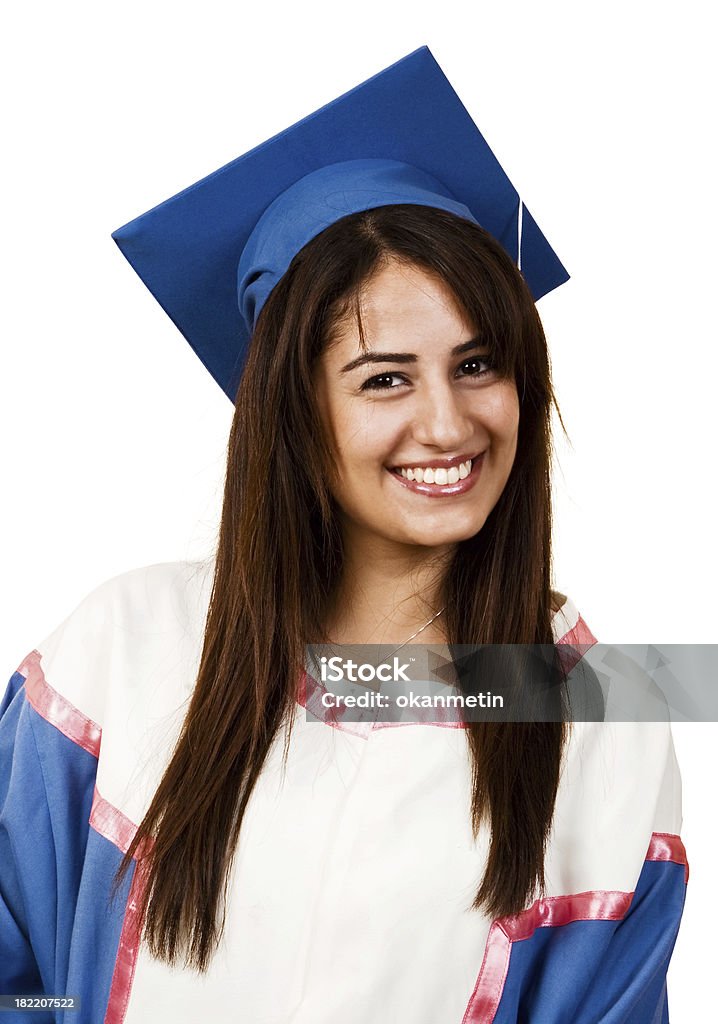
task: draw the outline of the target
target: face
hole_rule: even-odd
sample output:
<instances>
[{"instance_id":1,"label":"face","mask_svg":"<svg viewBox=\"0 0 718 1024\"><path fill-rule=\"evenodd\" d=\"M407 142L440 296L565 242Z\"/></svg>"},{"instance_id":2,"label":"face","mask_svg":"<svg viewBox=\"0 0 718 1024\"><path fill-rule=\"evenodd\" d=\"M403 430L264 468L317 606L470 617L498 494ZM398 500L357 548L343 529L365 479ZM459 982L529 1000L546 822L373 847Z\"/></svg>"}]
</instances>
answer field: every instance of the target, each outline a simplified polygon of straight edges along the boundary
<instances>
[{"instance_id":1,"label":"face","mask_svg":"<svg viewBox=\"0 0 718 1024\"><path fill-rule=\"evenodd\" d=\"M389 262L365 285L361 306L367 352L362 351L354 317L336 329L319 360L314 377L321 418L337 464L338 476L330 488L342 512L345 540L377 539L430 548L454 544L479 532L504 489L516 454L519 406L515 383L495 374L486 358L488 350L461 312L443 280L413 265Z\"/></svg>"}]
</instances>

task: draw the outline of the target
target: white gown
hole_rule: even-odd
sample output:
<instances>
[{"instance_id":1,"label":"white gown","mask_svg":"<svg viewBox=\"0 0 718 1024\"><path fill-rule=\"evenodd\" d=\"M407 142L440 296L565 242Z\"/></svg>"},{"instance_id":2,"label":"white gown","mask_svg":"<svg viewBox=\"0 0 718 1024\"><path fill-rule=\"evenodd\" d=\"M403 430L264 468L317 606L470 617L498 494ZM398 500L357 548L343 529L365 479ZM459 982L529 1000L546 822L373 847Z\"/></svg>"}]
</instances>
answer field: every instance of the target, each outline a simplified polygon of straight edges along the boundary
<instances>
[{"instance_id":1,"label":"white gown","mask_svg":"<svg viewBox=\"0 0 718 1024\"><path fill-rule=\"evenodd\" d=\"M11 681L0 730L0 824L12 851L0 868L0 919L7 927L0 944L0 993L22 991L81 996L80 1011L33 1019L143 1024L149 1022L237 1021L252 1024L453 1024L668 1021L665 975L680 921L688 869L682 844L680 779L668 723L575 723L566 754L546 862L547 896L516 917L494 922L471 908L489 849L485 827L474 842L470 826L470 773L464 729L430 724L337 728L309 719L297 705L286 771L282 767L283 734L278 737L249 804L231 876L225 933L206 975L154 961L140 943L136 901L128 891L114 908L107 907L107 885L157 786L178 732L195 681L213 566L173 562L136 570L101 585L22 665ZM570 599L553 618L554 639L588 644L594 639ZM28 800L47 805L31 837L27 835ZM44 892L44 910L35 909L30 892Z\"/></svg>"}]
</instances>

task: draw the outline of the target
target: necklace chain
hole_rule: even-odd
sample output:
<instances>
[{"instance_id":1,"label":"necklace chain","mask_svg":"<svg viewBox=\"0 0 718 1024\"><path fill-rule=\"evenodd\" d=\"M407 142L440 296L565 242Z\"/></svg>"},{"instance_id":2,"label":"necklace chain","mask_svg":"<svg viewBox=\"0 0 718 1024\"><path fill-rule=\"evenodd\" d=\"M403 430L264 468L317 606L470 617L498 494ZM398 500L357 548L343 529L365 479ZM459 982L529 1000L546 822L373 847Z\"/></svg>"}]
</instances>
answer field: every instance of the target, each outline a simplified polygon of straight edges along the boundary
<instances>
[{"instance_id":1,"label":"necklace chain","mask_svg":"<svg viewBox=\"0 0 718 1024\"><path fill-rule=\"evenodd\" d=\"M393 656L397 651L401 649L422 632L438 618L445 610L447 606L444 606L437 612L422 626L406 640L401 644L389 653L388 657Z\"/></svg>"}]
</instances>

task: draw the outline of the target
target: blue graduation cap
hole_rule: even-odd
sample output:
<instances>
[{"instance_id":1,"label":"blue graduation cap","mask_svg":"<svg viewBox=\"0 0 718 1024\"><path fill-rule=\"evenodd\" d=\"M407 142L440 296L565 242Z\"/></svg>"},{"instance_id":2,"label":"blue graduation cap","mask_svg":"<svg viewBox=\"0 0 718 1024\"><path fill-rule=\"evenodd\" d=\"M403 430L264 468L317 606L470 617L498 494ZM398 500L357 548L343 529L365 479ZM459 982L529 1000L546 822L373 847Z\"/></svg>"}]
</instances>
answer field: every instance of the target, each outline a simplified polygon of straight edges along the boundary
<instances>
[{"instance_id":1,"label":"blue graduation cap","mask_svg":"<svg viewBox=\"0 0 718 1024\"><path fill-rule=\"evenodd\" d=\"M536 300L569 277L426 45L240 157L115 231L111 237L226 394L234 400L251 334L264 302L299 250L331 223L357 211L401 202L440 207L477 222L502 244L521 270Z\"/></svg>"}]
</instances>

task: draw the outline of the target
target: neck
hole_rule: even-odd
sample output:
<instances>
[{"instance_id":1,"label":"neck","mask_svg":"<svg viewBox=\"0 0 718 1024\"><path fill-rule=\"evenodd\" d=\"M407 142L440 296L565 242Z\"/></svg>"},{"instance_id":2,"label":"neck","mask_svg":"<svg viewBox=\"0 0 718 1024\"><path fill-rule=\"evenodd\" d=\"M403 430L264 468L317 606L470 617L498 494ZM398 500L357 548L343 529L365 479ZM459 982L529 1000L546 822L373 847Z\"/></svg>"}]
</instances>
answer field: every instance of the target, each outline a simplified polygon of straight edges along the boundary
<instances>
[{"instance_id":1,"label":"neck","mask_svg":"<svg viewBox=\"0 0 718 1024\"><path fill-rule=\"evenodd\" d=\"M441 582L448 563L453 553L453 547L429 548L412 545L397 545L380 538L373 538L362 544L346 544L343 574L332 601L326 626L327 637L336 643L398 644L427 623L443 605ZM423 643L441 642L444 638L444 616L440 616L416 638Z\"/></svg>"}]
</instances>

